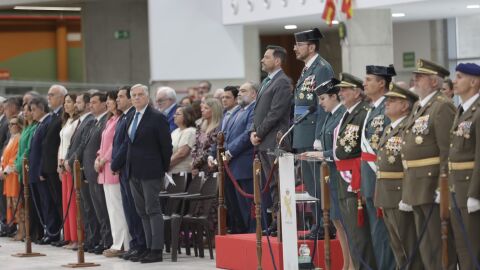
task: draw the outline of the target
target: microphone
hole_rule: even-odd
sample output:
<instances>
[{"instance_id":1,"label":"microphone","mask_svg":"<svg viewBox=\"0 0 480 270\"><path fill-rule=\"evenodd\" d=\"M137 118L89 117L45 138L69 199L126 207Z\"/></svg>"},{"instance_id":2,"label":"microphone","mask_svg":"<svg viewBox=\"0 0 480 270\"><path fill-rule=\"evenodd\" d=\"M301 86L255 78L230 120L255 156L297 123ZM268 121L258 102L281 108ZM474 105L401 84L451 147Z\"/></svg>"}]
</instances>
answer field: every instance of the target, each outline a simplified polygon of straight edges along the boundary
<instances>
[{"instance_id":1,"label":"microphone","mask_svg":"<svg viewBox=\"0 0 480 270\"><path fill-rule=\"evenodd\" d=\"M315 105L311 105L305 113L304 113L298 118L294 121L294 125L296 125L300 123L304 120L311 114L316 112L317 108L317 106Z\"/></svg>"}]
</instances>

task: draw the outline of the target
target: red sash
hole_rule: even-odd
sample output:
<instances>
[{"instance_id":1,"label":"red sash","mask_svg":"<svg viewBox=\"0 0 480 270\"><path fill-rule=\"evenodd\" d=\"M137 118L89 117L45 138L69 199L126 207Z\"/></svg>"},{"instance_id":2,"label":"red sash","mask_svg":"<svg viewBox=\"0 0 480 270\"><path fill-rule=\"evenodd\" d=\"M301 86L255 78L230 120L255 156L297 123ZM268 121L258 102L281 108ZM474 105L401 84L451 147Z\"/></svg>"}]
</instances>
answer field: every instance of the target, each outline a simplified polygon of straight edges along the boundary
<instances>
[{"instance_id":1,"label":"red sash","mask_svg":"<svg viewBox=\"0 0 480 270\"><path fill-rule=\"evenodd\" d=\"M366 152L362 152L361 155L361 160L369 162L376 162L377 158L378 157L374 154Z\"/></svg>"},{"instance_id":2,"label":"red sash","mask_svg":"<svg viewBox=\"0 0 480 270\"><path fill-rule=\"evenodd\" d=\"M352 179L350 185L352 189L352 191L356 193L360 190L361 176L361 159L362 158L359 157L350 159L342 160L336 160L335 163L338 171L352 171Z\"/></svg>"}]
</instances>

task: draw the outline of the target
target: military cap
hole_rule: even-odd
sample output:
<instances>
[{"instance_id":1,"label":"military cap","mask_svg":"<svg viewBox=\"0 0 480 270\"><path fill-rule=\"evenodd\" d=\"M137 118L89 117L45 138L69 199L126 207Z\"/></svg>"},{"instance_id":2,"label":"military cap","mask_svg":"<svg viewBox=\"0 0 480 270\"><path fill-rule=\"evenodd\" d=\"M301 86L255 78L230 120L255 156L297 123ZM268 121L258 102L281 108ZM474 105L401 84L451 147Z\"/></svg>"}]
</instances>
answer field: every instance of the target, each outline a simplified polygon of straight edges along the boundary
<instances>
[{"instance_id":1,"label":"military cap","mask_svg":"<svg viewBox=\"0 0 480 270\"><path fill-rule=\"evenodd\" d=\"M456 67L456 71L466 74L474 76L480 76L480 66L474 63L461 63Z\"/></svg>"},{"instance_id":2,"label":"military cap","mask_svg":"<svg viewBox=\"0 0 480 270\"><path fill-rule=\"evenodd\" d=\"M386 95L383 96L388 97L399 98L409 100L413 102L413 103L417 101L419 99L418 95L414 93L414 92L407 89L405 89L392 82L389 87L390 91L384 94Z\"/></svg>"},{"instance_id":3,"label":"military cap","mask_svg":"<svg viewBox=\"0 0 480 270\"><path fill-rule=\"evenodd\" d=\"M366 67L366 74L370 74L379 76L383 77L387 77L392 78L390 77L396 76L396 72L394 67L393 65L385 66L381 66L369 65L367 66Z\"/></svg>"},{"instance_id":4,"label":"military cap","mask_svg":"<svg viewBox=\"0 0 480 270\"><path fill-rule=\"evenodd\" d=\"M346 87L359 88L363 90L363 81L359 78L352 75L348 73L340 73L340 83L335 86L340 87Z\"/></svg>"},{"instance_id":5,"label":"military cap","mask_svg":"<svg viewBox=\"0 0 480 270\"><path fill-rule=\"evenodd\" d=\"M296 42L300 42L315 41L319 40L323 38L323 36L319 29L317 28L313 28L315 29L299 32L298 32L294 34Z\"/></svg>"},{"instance_id":6,"label":"military cap","mask_svg":"<svg viewBox=\"0 0 480 270\"><path fill-rule=\"evenodd\" d=\"M331 79L324 82L318 86L316 90L316 94L319 96L323 94L336 94L341 90L337 86L340 82L339 80L335 78L331 78Z\"/></svg>"},{"instance_id":7,"label":"military cap","mask_svg":"<svg viewBox=\"0 0 480 270\"><path fill-rule=\"evenodd\" d=\"M449 76L450 72L445 68L433 62L421 59L419 59L416 64L416 70L413 71L413 73L427 74L430 75L437 75L443 78Z\"/></svg>"}]
</instances>

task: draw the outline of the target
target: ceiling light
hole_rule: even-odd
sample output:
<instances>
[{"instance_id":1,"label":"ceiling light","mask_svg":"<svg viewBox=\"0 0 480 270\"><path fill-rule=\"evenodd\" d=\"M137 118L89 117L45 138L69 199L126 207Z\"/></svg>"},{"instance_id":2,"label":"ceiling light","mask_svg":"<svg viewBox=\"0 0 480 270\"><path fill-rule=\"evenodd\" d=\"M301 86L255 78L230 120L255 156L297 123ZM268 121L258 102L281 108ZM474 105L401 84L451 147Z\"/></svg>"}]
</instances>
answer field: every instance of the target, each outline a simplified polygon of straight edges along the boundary
<instances>
[{"instance_id":1,"label":"ceiling light","mask_svg":"<svg viewBox=\"0 0 480 270\"><path fill-rule=\"evenodd\" d=\"M404 17L405 15L405 13L392 13L392 17L396 17L394 18L400 17Z\"/></svg>"},{"instance_id":2,"label":"ceiling light","mask_svg":"<svg viewBox=\"0 0 480 270\"><path fill-rule=\"evenodd\" d=\"M480 5L476 4L471 4L473 5L467 5L467 7L465 8L470 9L476 9L480 8Z\"/></svg>"},{"instance_id":3,"label":"ceiling light","mask_svg":"<svg viewBox=\"0 0 480 270\"><path fill-rule=\"evenodd\" d=\"M49 11L81 11L81 7L58 7L40 6L16 6L12 9L19 10L30 10Z\"/></svg>"},{"instance_id":4,"label":"ceiling light","mask_svg":"<svg viewBox=\"0 0 480 270\"><path fill-rule=\"evenodd\" d=\"M297 25L286 25L285 24L284 29L289 30L297 29Z\"/></svg>"},{"instance_id":5,"label":"ceiling light","mask_svg":"<svg viewBox=\"0 0 480 270\"><path fill-rule=\"evenodd\" d=\"M333 19L332 24L335 25L339 24L339 21L335 20L334 21Z\"/></svg>"}]
</instances>

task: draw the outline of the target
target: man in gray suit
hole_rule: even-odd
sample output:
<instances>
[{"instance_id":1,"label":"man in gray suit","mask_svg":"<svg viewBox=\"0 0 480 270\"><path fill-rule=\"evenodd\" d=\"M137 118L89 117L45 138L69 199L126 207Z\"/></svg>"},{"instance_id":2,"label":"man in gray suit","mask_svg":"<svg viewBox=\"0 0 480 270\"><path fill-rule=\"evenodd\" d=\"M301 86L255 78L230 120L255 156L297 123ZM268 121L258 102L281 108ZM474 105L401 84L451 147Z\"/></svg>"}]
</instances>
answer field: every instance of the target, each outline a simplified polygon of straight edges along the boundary
<instances>
[{"instance_id":1,"label":"man in gray suit","mask_svg":"<svg viewBox=\"0 0 480 270\"><path fill-rule=\"evenodd\" d=\"M83 165L85 177L89 184L90 194L98 221L100 226L100 243L94 248L93 252L98 255L111 246L112 240L111 230L106 205L105 196L103 186L98 183L98 174L94 168L94 164L101 141L101 135L107 120L106 97L105 93L97 92L90 97L90 108L95 120L94 119L94 124L88 135L83 154Z\"/></svg>"},{"instance_id":2,"label":"man in gray suit","mask_svg":"<svg viewBox=\"0 0 480 270\"><path fill-rule=\"evenodd\" d=\"M83 164L83 154L89 133L94 124L94 117L90 111L90 94L85 92L77 96L75 106L76 109L79 114L79 123L75 130L71 139L71 143L67 152L64 164L67 171L72 171L74 161L77 159ZM90 194L89 184L82 173L83 181L81 188L82 206L80 207L82 212L84 227L85 238L84 245L84 250L88 252L92 252L98 243L99 235L99 226Z\"/></svg>"},{"instance_id":3,"label":"man in gray suit","mask_svg":"<svg viewBox=\"0 0 480 270\"><path fill-rule=\"evenodd\" d=\"M304 62L305 64L300 77L297 82L294 95L294 100L295 106L294 115L296 118L305 113L310 106L318 106L316 114L311 114L303 121L295 126L293 133L293 148L296 153L301 153L313 150L315 135L319 133L323 125L326 114L324 110L317 104L317 96L314 90L319 85L331 79L334 75L331 65L318 54L319 50L319 40L324 37L317 28L311 30L295 33L295 38L296 42L294 48L297 60ZM302 161L301 164L303 182L309 194L320 199L320 185L315 181L320 175L319 162ZM310 228L310 232L305 237L309 239L314 239L318 235L323 236L321 223L322 217L321 207L316 203L314 212L315 218L315 224Z\"/></svg>"},{"instance_id":4,"label":"man in gray suit","mask_svg":"<svg viewBox=\"0 0 480 270\"><path fill-rule=\"evenodd\" d=\"M286 50L278 46L269 45L261 61L262 70L269 74L263 81L257 96L254 111L254 117L251 135L250 136L251 143L255 146L262 164L264 178L268 176L273 165L274 158L268 155L267 151L276 147L277 145L276 139L278 131L284 132L288 129L290 118L290 107L292 100L292 88L291 79L283 72L282 67L286 58ZM270 188L271 196L273 203L273 212L275 213L279 210L278 179L278 173L277 171L271 181ZM270 226L269 231L276 233L277 228L275 220ZM263 183L267 181L264 179Z\"/></svg>"}]
</instances>

